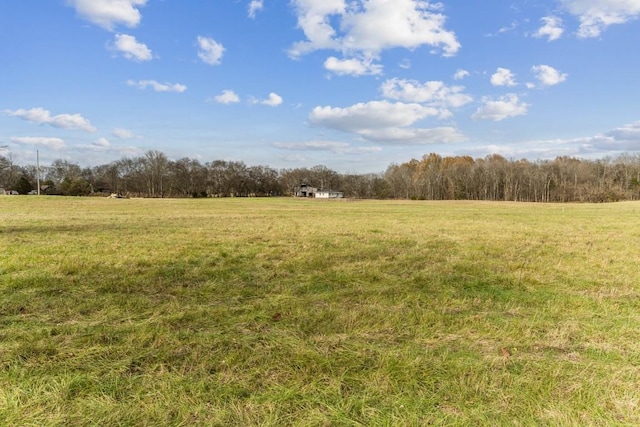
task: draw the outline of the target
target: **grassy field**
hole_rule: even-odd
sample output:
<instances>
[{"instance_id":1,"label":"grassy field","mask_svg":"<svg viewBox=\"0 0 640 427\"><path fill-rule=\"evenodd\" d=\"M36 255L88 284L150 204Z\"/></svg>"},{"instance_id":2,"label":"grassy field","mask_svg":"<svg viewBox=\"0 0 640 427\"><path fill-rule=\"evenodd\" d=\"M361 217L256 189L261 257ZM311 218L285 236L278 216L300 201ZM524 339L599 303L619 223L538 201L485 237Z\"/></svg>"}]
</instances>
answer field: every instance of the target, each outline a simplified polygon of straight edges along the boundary
<instances>
[{"instance_id":1,"label":"grassy field","mask_svg":"<svg viewBox=\"0 0 640 427\"><path fill-rule=\"evenodd\" d=\"M582 205L457 202L330 201L283 199L227 199L169 200L38 197L0 197L0 426L286 426L381 426L463 425L640 426L640 203Z\"/></svg>"}]
</instances>

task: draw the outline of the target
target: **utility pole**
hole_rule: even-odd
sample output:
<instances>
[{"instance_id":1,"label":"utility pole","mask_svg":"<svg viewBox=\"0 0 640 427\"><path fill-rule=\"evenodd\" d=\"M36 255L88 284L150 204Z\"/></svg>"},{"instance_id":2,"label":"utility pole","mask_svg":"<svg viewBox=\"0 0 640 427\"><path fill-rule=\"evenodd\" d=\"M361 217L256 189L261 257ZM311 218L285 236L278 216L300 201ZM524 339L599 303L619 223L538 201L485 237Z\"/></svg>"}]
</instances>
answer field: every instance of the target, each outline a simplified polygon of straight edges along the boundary
<instances>
[{"instance_id":1,"label":"utility pole","mask_svg":"<svg viewBox=\"0 0 640 427\"><path fill-rule=\"evenodd\" d=\"M36 150L37 158L36 168L37 188L37 195L40 195L40 174L39 155L39 150Z\"/></svg>"},{"instance_id":2,"label":"utility pole","mask_svg":"<svg viewBox=\"0 0 640 427\"><path fill-rule=\"evenodd\" d=\"M9 158L9 176L11 179L12 175L12 161L10 157ZM8 151L8 145L0 145L0 152Z\"/></svg>"}]
</instances>

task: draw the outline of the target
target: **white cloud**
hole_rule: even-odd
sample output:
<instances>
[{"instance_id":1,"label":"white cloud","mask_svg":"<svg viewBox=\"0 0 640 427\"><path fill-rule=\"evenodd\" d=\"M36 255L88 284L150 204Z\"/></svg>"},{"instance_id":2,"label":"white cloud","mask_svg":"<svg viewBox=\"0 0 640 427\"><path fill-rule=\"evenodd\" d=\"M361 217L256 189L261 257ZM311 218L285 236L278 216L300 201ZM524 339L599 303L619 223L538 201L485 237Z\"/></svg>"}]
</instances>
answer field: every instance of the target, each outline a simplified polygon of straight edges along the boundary
<instances>
[{"instance_id":1,"label":"white cloud","mask_svg":"<svg viewBox=\"0 0 640 427\"><path fill-rule=\"evenodd\" d=\"M336 150L343 149L349 146L350 144L344 142L326 141L307 141L309 142L299 143L277 142L273 144L275 148L291 150L308 151L332 151Z\"/></svg>"},{"instance_id":2,"label":"white cloud","mask_svg":"<svg viewBox=\"0 0 640 427\"><path fill-rule=\"evenodd\" d=\"M453 75L454 80L461 80L469 76L471 74L466 70L462 69L458 69L454 75L454 77Z\"/></svg>"},{"instance_id":3,"label":"white cloud","mask_svg":"<svg viewBox=\"0 0 640 427\"><path fill-rule=\"evenodd\" d=\"M533 65L532 70L535 74L536 79L538 79L543 86L553 86L565 81L568 75L565 73L561 73L557 70L550 66L546 65L539 65L534 67Z\"/></svg>"},{"instance_id":4,"label":"white cloud","mask_svg":"<svg viewBox=\"0 0 640 427\"><path fill-rule=\"evenodd\" d=\"M497 86L514 86L518 84L515 81L515 77L512 72L508 69L499 67L495 73L491 77L491 81L492 85Z\"/></svg>"},{"instance_id":5,"label":"white cloud","mask_svg":"<svg viewBox=\"0 0 640 427\"><path fill-rule=\"evenodd\" d=\"M294 155L289 155L281 156L280 159L287 162L293 163L299 165L299 164L307 161L308 159L305 157L299 154L292 154Z\"/></svg>"},{"instance_id":6,"label":"white cloud","mask_svg":"<svg viewBox=\"0 0 640 427\"><path fill-rule=\"evenodd\" d=\"M407 103L383 101L374 101L366 103L359 103L346 108L322 107L315 107L312 111L309 118L313 124L349 132L359 133L371 129L379 129L408 126L421 119L431 116L437 116L439 112L437 108L423 106L416 103Z\"/></svg>"},{"instance_id":7,"label":"white cloud","mask_svg":"<svg viewBox=\"0 0 640 427\"><path fill-rule=\"evenodd\" d=\"M39 137L11 137L10 141L18 144L29 145L44 146L53 150L58 151L64 149L66 146L65 141L59 138Z\"/></svg>"},{"instance_id":8,"label":"white cloud","mask_svg":"<svg viewBox=\"0 0 640 427\"><path fill-rule=\"evenodd\" d=\"M509 26L506 26L499 29L498 32L499 34L503 34L514 30L519 26L519 23L517 21L513 21Z\"/></svg>"},{"instance_id":9,"label":"white cloud","mask_svg":"<svg viewBox=\"0 0 640 427\"><path fill-rule=\"evenodd\" d=\"M480 156L488 154L497 153L509 158L532 158L536 159L545 158L553 159L558 156L575 156L601 158L610 155L615 152L620 153L637 152L640 148L640 121L617 128L604 133L591 136L561 139L527 141L511 145L499 145L479 146L465 153Z\"/></svg>"},{"instance_id":10,"label":"white cloud","mask_svg":"<svg viewBox=\"0 0 640 427\"><path fill-rule=\"evenodd\" d=\"M454 56L461 47L454 33L445 29L446 18L441 12L442 4L419 0L356 0L348 2L344 0L292 0L298 20L298 26L305 34L306 40L295 43L289 52L292 57L297 57L317 50L328 49L342 52L346 59L357 58L361 61L377 59L382 51L395 48L415 49L421 46L430 46L441 51L444 56Z\"/></svg>"},{"instance_id":11,"label":"white cloud","mask_svg":"<svg viewBox=\"0 0 640 427\"><path fill-rule=\"evenodd\" d=\"M125 146L127 147L122 147L115 150L112 150L120 154L122 156L126 156L128 157L142 154L143 150L141 148L133 146Z\"/></svg>"},{"instance_id":12,"label":"white cloud","mask_svg":"<svg viewBox=\"0 0 640 427\"><path fill-rule=\"evenodd\" d=\"M137 137L132 131L126 129L120 128L114 128L111 133L114 136L120 139L131 139Z\"/></svg>"},{"instance_id":13,"label":"white cloud","mask_svg":"<svg viewBox=\"0 0 640 427\"><path fill-rule=\"evenodd\" d=\"M598 37L609 25L625 23L640 16L640 1L636 0L560 0L561 4L572 14L578 18L580 22L580 26L578 32L578 37L583 38Z\"/></svg>"},{"instance_id":14,"label":"white cloud","mask_svg":"<svg viewBox=\"0 0 640 427\"><path fill-rule=\"evenodd\" d=\"M369 130L361 133L362 136L372 141L377 141L398 144L412 145L443 144L448 144L466 141L467 139L460 131L452 127L438 127L434 128L390 128L379 130Z\"/></svg>"},{"instance_id":15,"label":"white cloud","mask_svg":"<svg viewBox=\"0 0 640 427\"><path fill-rule=\"evenodd\" d=\"M93 144L92 145L99 148L109 148L111 144L110 143L106 138L102 137L93 142Z\"/></svg>"},{"instance_id":16,"label":"white cloud","mask_svg":"<svg viewBox=\"0 0 640 427\"><path fill-rule=\"evenodd\" d=\"M12 117L16 117L39 124L47 124L56 128L82 130L88 132L95 132L98 130L85 118L79 114L61 114L52 116L50 112L42 108L33 108L28 110L20 109L13 111L9 110L5 110L6 114Z\"/></svg>"},{"instance_id":17,"label":"white cloud","mask_svg":"<svg viewBox=\"0 0 640 427\"><path fill-rule=\"evenodd\" d=\"M136 81L132 80L128 80L127 83L129 86L133 86L142 89L149 87L153 88L154 91L159 92L175 92L182 93L188 88L184 85L176 83L177 84L167 83L160 83L154 80L142 80Z\"/></svg>"},{"instance_id":18,"label":"white cloud","mask_svg":"<svg viewBox=\"0 0 640 427\"><path fill-rule=\"evenodd\" d=\"M241 102L239 97L234 91L230 90L224 90L221 94L214 97L214 101L218 103L225 104L229 104Z\"/></svg>"},{"instance_id":19,"label":"white cloud","mask_svg":"<svg viewBox=\"0 0 640 427\"><path fill-rule=\"evenodd\" d=\"M146 4L148 0L67 0L67 3L72 6L81 17L110 31L112 31L116 25L121 24L132 28L137 26L141 19L141 15L138 9Z\"/></svg>"},{"instance_id":20,"label":"white cloud","mask_svg":"<svg viewBox=\"0 0 640 427\"><path fill-rule=\"evenodd\" d=\"M382 71L382 66L378 64L373 64L373 58L367 59L357 59L353 58L349 59L339 59L332 56L327 59L324 63L324 68L338 75L350 75L354 76L371 75L379 75Z\"/></svg>"},{"instance_id":21,"label":"white cloud","mask_svg":"<svg viewBox=\"0 0 640 427\"><path fill-rule=\"evenodd\" d=\"M128 157L129 156L141 154L142 150L139 148L131 146L120 147L112 145L108 139L104 138L100 138L89 144L77 144L73 146L73 151L88 151L96 153L107 153L115 155L124 156Z\"/></svg>"},{"instance_id":22,"label":"white cloud","mask_svg":"<svg viewBox=\"0 0 640 427\"><path fill-rule=\"evenodd\" d=\"M250 18L254 19L257 13L257 12L261 11L264 7L263 0L251 0L251 1L248 8L248 14Z\"/></svg>"},{"instance_id":23,"label":"white cloud","mask_svg":"<svg viewBox=\"0 0 640 427\"><path fill-rule=\"evenodd\" d=\"M441 111L437 108L426 106L416 103L409 103L382 101L374 101L366 103L359 103L346 108L322 107L313 108L309 118L311 124L356 134L367 140L399 144L424 144L458 142L466 139L456 128L446 127L430 129L414 128L409 127L419 120L429 117L440 115Z\"/></svg>"},{"instance_id":24,"label":"white cloud","mask_svg":"<svg viewBox=\"0 0 640 427\"><path fill-rule=\"evenodd\" d=\"M268 98L264 100L259 100L254 102L269 106L274 107L281 105L283 102L283 98L277 94L272 92L273 93L270 93Z\"/></svg>"},{"instance_id":25,"label":"white cloud","mask_svg":"<svg viewBox=\"0 0 640 427\"><path fill-rule=\"evenodd\" d=\"M493 144L482 146L477 146L465 150L459 154L477 157L484 157L490 155L498 154L506 158L517 159L527 158L532 159L538 159L545 158L552 159L561 156L570 156L575 155L580 151L569 146L564 146L563 141L550 140L546 141L528 141L524 143L516 145L501 145Z\"/></svg>"},{"instance_id":26,"label":"white cloud","mask_svg":"<svg viewBox=\"0 0 640 427\"><path fill-rule=\"evenodd\" d=\"M385 81L381 86L381 91L384 97L401 101L408 102L426 103L433 106L448 107L460 107L473 101L472 97L463 93L465 87L461 86L446 86L442 81L428 81L422 84L416 81L395 78Z\"/></svg>"},{"instance_id":27,"label":"white cloud","mask_svg":"<svg viewBox=\"0 0 640 427\"><path fill-rule=\"evenodd\" d=\"M336 15L341 16L346 12L346 5L344 0L293 0L291 4L295 7L298 21L298 27L303 30L308 41L296 42L289 52L292 56L296 57L320 49L333 49L340 50L340 41L335 39L336 31L332 26L329 18Z\"/></svg>"},{"instance_id":28,"label":"white cloud","mask_svg":"<svg viewBox=\"0 0 640 427\"><path fill-rule=\"evenodd\" d=\"M398 66L403 69L410 69L411 67L411 62L410 60L405 58L400 62Z\"/></svg>"},{"instance_id":29,"label":"white cloud","mask_svg":"<svg viewBox=\"0 0 640 427\"><path fill-rule=\"evenodd\" d=\"M127 34L116 34L113 48L122 53L125 58L136 61L148 61L153 59L152 51L144 44L137 41L135 37Z\"/></svg>"},{"instance_id":30,"label":"white cloud","mask_svg":"<svg viewBox=\"0 0 640 427\"><path fill-rule=\"evenodd\" d=\"M622 127L613 129L604 133L589 137L573 140L570 142L579 142L584 151L598 153L607 154L612 152L637 152L640 148L640 121L623 126Z\"/></svg>"},{"instance_id":31,"label":"white cloud","mask_svg":"<svg viewBox=\"0 0 640 427\"><path fill-rule=\"evenodd\" d=\"M452 56L459 50L460 44L456 39L455 34L444 29L446 19L444 15L435 12L432 5L428 1L408 0L396 0L392 2L387 0L370 0L355 7L351 6L349 11L343 18L343 27L348 29L348 37L343 38L343 46L349 49L378 52L384 49L400 47L412 49L425 45L441 47L445 56Z\"/></svg>"},{"instance_id":32,"label":"white cloud","mask_svg":"<svg viewBox=\"0 0 640 427\"><path fill-rule=\"evenodd\" d=\"M202 61L210 65L220 65L225 49L222 44L218 43L214 39L201 36L197 36L197 42L199 47L198 56Z\"/></svg>"},{"instance_id":33,"label":"white cloud","mask_svg":"<svg viewBox=\"0 0 640 427\"><path fill-rule=\"evenodd\" d=\"M534 37L540 38L547 37L548 41L553 41L559 39L562 35L564 31L562 24L562 20L559 18L554 16L542 17L541 21L545 24L534 33Z\"/></svg>"},{"instance_id":34,"label":"white cloud","mask_svg":"<svg viewBox=\"0 0 640 427\"><path fill-rule=\"evenodd\" d=\"M341 154L362 154L380 152L382 151L382 147L376 146L373 146L369 147L348 147L342 150L338 151L336 151L336 153Z\"/></svg>"},{"instance_id":35,"label":"white cloud","mask_svg":"<svg viewBox=\"0 0 640 427\"><path fill-rule=\"evenodd\" d=\"M609 131L606 135L620 142L628 142L633 144L633 150L636 151L640 149L640 121L618 128Z\"/></svg>"},{"instance_id":36,"label":"white cloud","mask_svg":"<svg viewBox=\"0 0 640 427\"><path fill-rule=\"evenodd\" d=\"M483 104L472 116L473 119L487 120L500 121L507 118L523 115L527 113L529 105L523 102L521 102L516 94L508 94L496 100L489 98L483 98Z\"/></svg>"},{"instance_id":37,"label":"white cloud","mask_svg":"<svg viewBox=\"0 0 640 427\"><path fill-rule=\"evenodd\" d=\"M274 147L285 150L302 151L329 151L338 154L359 154L383 151L381 147L355 147L348 143L332 141L308 141L301 143L289 143L277 142L273 144Z\"/></svg>"}]
</instances>

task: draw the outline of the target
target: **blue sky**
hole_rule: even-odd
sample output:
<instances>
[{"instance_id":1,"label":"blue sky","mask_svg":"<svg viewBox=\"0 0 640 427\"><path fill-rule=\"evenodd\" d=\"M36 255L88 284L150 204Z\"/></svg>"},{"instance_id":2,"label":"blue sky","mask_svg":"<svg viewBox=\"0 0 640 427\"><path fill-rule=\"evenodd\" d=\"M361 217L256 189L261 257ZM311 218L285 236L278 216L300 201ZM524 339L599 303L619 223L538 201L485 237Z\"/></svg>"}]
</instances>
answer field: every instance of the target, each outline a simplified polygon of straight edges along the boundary
<instances>
[{"instance_id":1,"label":"blue sky","mask_svg":"<svg viewBox=\"0 0 640 427\"><path fill-rule=\"evenodd\" d=\"M640 0L452 1L386 0L2 0L0 16L0 147L19 164L34 163L37 149L43 163L62 158L89 167L159 149L173 159L187 157L207 161L222 159L280 168L307 167L321 164L341 172L380 172L392 163L401 163L426 154L486 156L495 153L514 159L545 159L563 155L594 159L640 150L640 19Z\"/></svg>"}]
</instances>

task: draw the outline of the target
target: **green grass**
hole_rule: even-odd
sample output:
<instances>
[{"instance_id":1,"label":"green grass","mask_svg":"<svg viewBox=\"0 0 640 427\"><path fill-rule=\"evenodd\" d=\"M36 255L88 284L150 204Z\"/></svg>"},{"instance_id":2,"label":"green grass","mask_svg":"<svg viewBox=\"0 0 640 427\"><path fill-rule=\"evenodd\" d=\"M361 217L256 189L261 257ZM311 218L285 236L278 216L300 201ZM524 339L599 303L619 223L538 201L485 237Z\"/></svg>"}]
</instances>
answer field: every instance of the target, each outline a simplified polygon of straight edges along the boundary
<instances>
[{"instance_id":1,"label":"green grass","mask_svg":"<svg viewBox=\"0 0 640 427\"><path fill-rule=\"evenodd\" d=\"M0 426L148 426L311 425L326 426L470 425L631 426L640 424L640 204L562 205L465 202L328 201L269 199L150 200L43 197L0 197Z\"/></svg>"}]
</instances>

